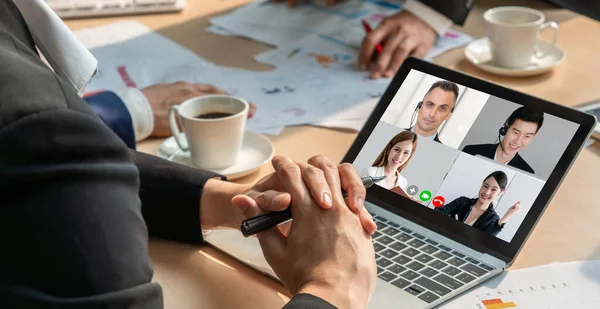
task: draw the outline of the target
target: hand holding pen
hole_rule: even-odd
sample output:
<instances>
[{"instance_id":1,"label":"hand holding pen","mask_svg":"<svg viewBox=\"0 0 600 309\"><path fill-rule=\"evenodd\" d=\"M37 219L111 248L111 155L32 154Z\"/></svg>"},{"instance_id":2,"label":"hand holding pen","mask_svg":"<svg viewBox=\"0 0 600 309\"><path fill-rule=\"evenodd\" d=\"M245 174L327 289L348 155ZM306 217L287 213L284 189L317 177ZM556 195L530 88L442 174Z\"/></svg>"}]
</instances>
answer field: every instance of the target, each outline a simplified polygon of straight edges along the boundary
<instances>
[{"instance_id":1,"label":"hand holding pen","mask_svg":"<svg viewBox=\"0 0 600 309\"><path fill-rule=\"evenodd\" d=\"M289 207L282 211L265 213L242 221L240 229L243 235L247 237L271 228L292 219L292 215L291 208ZM360 179L365 188L369 188L379 181L383 180L387 176L375 177L370 177L368 176ZM347 198L348 194L343 190L343 196Z\"/></svg>"},{"instance_id":2,"label":"hand holding pen","mask_svg":"<svg viewBox=\"0 0 600 309\"><path fill-rule=\"evenodd\" d=\"M293 183L294 187L299 187L308 192L308 197L320 208L327 210L337 203L342 203L359 216L360 221L364 229L370 235L377 229L368 211L364 210L364 199L366 195L366 191L356 170L351 164L345 163L339 166L322 156L317 156L310 159L307 164L295 162L281 166L280 160L287 159L277 155L272 161L273 167L279 166L274 173L267 176L262 179L243 194L236 195L232 200L232 204L238 209L238 213L242 216L235 227L239 228L243 219L248 219L264 213L284 210L292 203L290 195L283 185L284 179L289 179L292 174L298 174L301 180ZM341 190L348 191L348 198L344 201Z\"/></svg>"}]
</instances>

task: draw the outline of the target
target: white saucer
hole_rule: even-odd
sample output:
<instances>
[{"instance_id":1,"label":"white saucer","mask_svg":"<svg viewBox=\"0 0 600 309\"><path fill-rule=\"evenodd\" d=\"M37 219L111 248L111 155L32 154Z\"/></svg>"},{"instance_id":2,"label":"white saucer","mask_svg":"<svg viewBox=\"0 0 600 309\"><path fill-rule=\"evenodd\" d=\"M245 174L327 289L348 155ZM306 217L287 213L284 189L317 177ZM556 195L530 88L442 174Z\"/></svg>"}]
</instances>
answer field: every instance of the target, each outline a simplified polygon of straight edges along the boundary
<instances>
[{"instance_id":1,"label":"white saucer","mask_svg":"<svg viewBox=\"0 0 600 309\"><path fill-rule=\"evenodd\" d=\"M494 74L509 76L528 76L540 74L548 71L562 62L565 56L564 52L558 46L554 46L551 52L541 59L532 55L530 64L524 67L514 68L502 67L494 65L492 59L488 39L485 37L474 41L467 45L464 52L466 58L470 62L482 70ZM551 44L540 39L537 43L538 47L542 50L546 50L550 48Z\"/></svg>"},{"instance_id":2,"label":"white saucer","mask_svg":"<svg viewBox=\"0 0 600 309\"><path fill-rule=\"evenodd\" d=\"M270 140L263 135L247 131L245 133L241 152L238 161L235 165L226 168L218 169L211 169L211 171L227 176L228 180L236 179L248 175L257 170L264 164L272 159L274 152L274 147ZM174 162L190 166L195 167L191 162L189 151L184 152L178 146L173 136L171 136L164 141L159 147L157 151L157 156L167 159ZM185 134L181 132L181 136L185 141Z\"/></svg>"}]
</instances>

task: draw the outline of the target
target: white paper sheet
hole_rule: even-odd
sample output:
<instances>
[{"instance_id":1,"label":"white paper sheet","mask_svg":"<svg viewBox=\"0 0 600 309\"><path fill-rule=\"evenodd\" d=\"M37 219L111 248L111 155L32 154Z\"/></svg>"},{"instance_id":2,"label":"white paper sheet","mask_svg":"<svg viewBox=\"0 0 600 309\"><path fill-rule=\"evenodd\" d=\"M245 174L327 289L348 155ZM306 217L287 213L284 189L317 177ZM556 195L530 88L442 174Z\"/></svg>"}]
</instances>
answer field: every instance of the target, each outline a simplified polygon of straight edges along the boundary
<instances>
[{"instance_id":1,"label":"white paper sheet","mask_svg":"<svg viewBox=\"0 0 600 309\"><path fill-rule=\"evenodd\" d=\"M600 261L586 261L582 262L556 263L543 266L505 272L449 302L438 307L444 309L477 309L496 308L491 303L503 304L501 308L554 309L591 309L600 307Z\"/></svg>"}]
</instances>

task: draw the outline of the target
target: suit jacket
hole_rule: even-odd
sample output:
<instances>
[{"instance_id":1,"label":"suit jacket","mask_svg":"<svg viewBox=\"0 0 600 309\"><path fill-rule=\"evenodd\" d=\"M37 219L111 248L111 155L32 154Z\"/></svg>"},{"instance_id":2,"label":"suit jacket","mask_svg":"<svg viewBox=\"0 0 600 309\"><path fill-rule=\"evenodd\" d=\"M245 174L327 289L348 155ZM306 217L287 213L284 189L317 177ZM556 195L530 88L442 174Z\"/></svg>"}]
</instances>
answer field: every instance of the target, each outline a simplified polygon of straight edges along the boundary
<instances>
[{"instance_id":1,"label":"suit jacket","mask_svg":"<svg viewBox=\"0 0 600 309\"><path fill-rule=\"evenodd\" d=\"M422 3L430 7L449 18L456 24L463 25L466 18L473 6L476 0L421 0ZM547 2L573 11L591 18L598 20L600 20L600 2L591 0L544 0Z\"/></svg>"},{"instance_id":2,"label":"suit jacket","mask_svg":"<svg viewBox=\"0 0 600 309\"><path fill-rule=\"evenodd\" d=\"M481 155L490 159L494 160L496 150L499 144L489 144L469 145L464 147L463 152L470 154L474 156L477 155ZM512 166L528 172L534 174L534 171L521 156L517 153L513 158L507 165Z\"/></svg>"},{"instance_id":3,"label":"suit jacket","mask_svg":"<svg viewBox=\"0 0 600 309\"><path fill-rule=\"evenodd\" d=\"M457 220L463 222L469 215L474 205L478 199L465 197L464 196L456 199L440 208L435 208L436 211L448 216L451 217L457 216ZM504 225L499 225L498 222L501 219L494 209L493 204L490 204L484 213L480 215L478 219L473 223L473 227L495 236L503 229Z\"/></svg>"},{"instance_id":4,"label":"suit jacket","mask_svg":"<svg viewBox=\"0 0 600 309\"><path fill-rule=\"evenodd\" d=\"M0 242L2 246L0 257L0 308L163 308L161 287L151 281L153 274L147 247L148 235L179 241L202 243L199 202L205 182L218 174L190 168L131 150L109 129L77 94L71 84L54 74L40 59L36 52L32 38L19 12L11 0L0 0L0 149L0 191L3 195L0 210ZM298 295L285 308L332 308L329 304L311 295Z\"/></svg>"}]
</instances>

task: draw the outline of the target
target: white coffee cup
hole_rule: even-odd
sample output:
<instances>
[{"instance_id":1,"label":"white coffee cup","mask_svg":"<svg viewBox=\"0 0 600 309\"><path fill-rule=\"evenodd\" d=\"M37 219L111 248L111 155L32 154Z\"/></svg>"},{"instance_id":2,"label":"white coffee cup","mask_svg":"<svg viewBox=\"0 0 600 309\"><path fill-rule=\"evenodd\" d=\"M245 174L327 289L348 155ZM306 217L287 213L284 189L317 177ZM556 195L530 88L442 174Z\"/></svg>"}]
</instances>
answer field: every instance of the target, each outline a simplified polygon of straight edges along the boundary
<instances>
[{"instance_id":1,"label":"white coffee cup","mask_svg":"<svg viewBox=\"0 0 600 309\"><path fill-rule=\"evenodd\" d=\"M531 8L511 6L488 9L483 15L486 22L486 27L493 63L499 66L508 67L524 67L530 63L532 55L538 58L544 57L555 48L558 31L558 25L554 22L545 22L545 15L541 12ZM547 28L551 28L555 31L551 43L551 47L546 50L540 50L537 46L539 33Z\"/></svg>"},{"instance_id":2,"label":"white coffee cup","mask_svg":"<svg viewBox=\"0 0 600 309\"><path fill-rule=\"evenodd\" d=\"M178 145L183 151L190 151L192 164L198 167L208 169L216 169L228 167L236 164L242 145L249 105L245 100L227 95L206 95L187 100L179 105L172 106L169 112L169 124ZM182 139L175 117L179 119L186 137L187 143Z\"/></svg>"}]
</instances>

